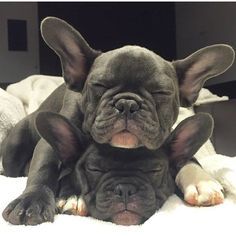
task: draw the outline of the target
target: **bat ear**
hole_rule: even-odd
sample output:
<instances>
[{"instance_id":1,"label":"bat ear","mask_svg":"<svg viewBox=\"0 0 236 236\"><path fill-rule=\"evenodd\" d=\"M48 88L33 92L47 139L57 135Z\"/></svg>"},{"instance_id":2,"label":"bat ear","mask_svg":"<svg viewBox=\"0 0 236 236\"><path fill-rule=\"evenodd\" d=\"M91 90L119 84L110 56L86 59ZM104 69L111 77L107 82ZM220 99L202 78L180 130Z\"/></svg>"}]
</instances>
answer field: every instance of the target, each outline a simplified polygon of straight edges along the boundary
<instances>
[{"instance_id":1,"label":"bat ear","mask_svg":"<svg viewBox=\"0 0 236 236\"><path fill-rule=\"evenodd\" d=\"M227 70L231 66L233 62L235 57L235 53L232 47L228 45L220 44L204 47L186 58L182 60L178 60L173 62L173 66L174 66L177 74L179 86L180 96L180 100L181 106L187 107L192 105L196 100L198 98L199 92L203 85L206 80L210 78L221 74Z\"/></svg>"},{"instance_id":2,"label":"bat ear","mask_svg":"<svg viewBox=\"0 0 236 236\"><path fill-rule=\"evenodd\" d=\"M209 114L205 113L199 113L186 119L181 122L170 135L165 144L166 146L167 154L170 159L170 161L176 165L187 162L199 149L208 139L211 136L213 128L213 119Z\"/></svg>"},{"instance_id":3,"label":"bat ear","mask_svg":"<svg viewBox=\"0 0 236 236\"><path fill-rule=\"evenodd\" d=\"M82 90L84 83L86 79L91 66L97 56L102 53L93 49L92 49L78 31L64 21L55 17L47 17L42 21L41 26L41 33L44 40L56 53L60 58L61 63L63 72L63 76L68 87L73 90L80 91Z\"/></svg>"},{"instance_id":4,"label":"bat ear","mask_svg":"<svg viewBox=\"0 0 236 236\"><path fill-rule=\"evenodd\" d=\"M75 127L70 121L61 115L55 113L49 112L40 112L37 116L35 120L35 125L38 132L40 136L46 140L52 147L58 155L61 161L65 164L74 160L77 160L84 150L85 145L84 140L87 140L83 136L82 132Z\"/></svg>"}]
</instances>

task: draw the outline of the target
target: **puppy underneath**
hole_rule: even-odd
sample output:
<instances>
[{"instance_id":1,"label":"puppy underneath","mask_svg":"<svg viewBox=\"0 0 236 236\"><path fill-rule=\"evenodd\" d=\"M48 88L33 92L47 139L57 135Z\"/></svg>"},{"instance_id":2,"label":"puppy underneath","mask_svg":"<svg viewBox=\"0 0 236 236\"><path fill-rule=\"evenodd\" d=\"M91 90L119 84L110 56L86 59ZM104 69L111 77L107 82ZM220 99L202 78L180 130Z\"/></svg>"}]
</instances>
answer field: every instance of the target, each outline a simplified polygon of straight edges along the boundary
<instances>
[{"instance_id":1,"label":"puppy underneath","mask_svg":"<svg viewBox=\"0 0 236 236\"><path fill-rule=\"evenodd\" d=\"M186 164L209 137L212 130L212 119L206 114L199 114L182 121L172 133L162 147L155 151L141 147L136 149L132 149L114 148L109 145L105 145L94 143L87 148L81 156L77 156L83 148L75 144L80 142L81 136L81 132L66 119L62 116L57 114L45 112L38 115L36 122L37 128L41 136L47 140L57 153L62 163L61 168L61 177L58 195L59 198L58 205L60 211L65 213L83 215L90 215L95 218L123 225L132 225L141 224L154 214L163 204L169 196L175 192L175 184L174 179L178 168ZM67 203L66 199L71 199ZM82 195L82 199L78 197Z\"/></svg>"}]
</instances>

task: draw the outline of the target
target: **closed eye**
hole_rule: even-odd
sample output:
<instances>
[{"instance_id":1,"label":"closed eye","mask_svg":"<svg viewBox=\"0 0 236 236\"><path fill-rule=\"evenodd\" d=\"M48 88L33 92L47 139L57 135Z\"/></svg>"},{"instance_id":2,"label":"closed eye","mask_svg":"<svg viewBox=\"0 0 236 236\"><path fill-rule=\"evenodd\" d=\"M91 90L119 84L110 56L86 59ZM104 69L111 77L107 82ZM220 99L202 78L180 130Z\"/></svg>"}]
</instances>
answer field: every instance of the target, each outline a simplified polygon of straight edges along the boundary
<instances>
[{"instance_id":1,"label":"closed eye","mask_svg":"<svg viewBox=\"0 0 236 236\"><path fill-rule=\"evenodd\" d=\"M144 170L145 173L157 173L162 171L163 170L163 166L161 165L160 165L156 166L156 167L152 169Z\"/></svg>"},{"instance_id":2,"label":"closed eye","mask_svg":"<svg viewBox=\"0 0 236 236\"><path fill-rule=\"evenodd\" d=\"M98 88L108 89L108 86L105 85L101 83L93 83L93 87L94 86Z\"/></svg>"},{"instance_id":3,"label":"closed eye","mask_svg":"<svg viewBox=\"0 0 236 236\"><path fill-rule=\"evenodd\" d=\"M173 94L174 93L170 90L155 90L150 92L152 93L150 94L156 95L165 96L169 96Z\"/></svg>"},{"instance_id":4,"label":"closed eye","mask_svg":"<svg viewBox=\"0 0 236 236\"><path fill-rule=\"evenodd\" d=\"M86 169L93 172L105 173L107 171L93 166L88 165L87 164Z\"/></svg>"}]
</instances>

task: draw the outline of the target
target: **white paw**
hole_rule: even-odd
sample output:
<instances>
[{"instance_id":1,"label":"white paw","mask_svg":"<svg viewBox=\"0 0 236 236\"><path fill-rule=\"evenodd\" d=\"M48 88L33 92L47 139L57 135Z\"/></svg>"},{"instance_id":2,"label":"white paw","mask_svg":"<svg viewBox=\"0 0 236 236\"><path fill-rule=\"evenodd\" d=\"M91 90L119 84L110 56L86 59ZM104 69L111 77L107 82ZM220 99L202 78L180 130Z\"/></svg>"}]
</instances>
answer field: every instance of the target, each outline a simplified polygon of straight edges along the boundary
<instances>
[{"instance_id":1,"label":"white paw","mask_svg":"<svg viewBox=\"0 0 236 236\"><path fill-rule=\"evenodd\" d=\"M196 164L192 163L183 167L179 172L176 178L176 182L177 186L181 189L184 195L184 198L186 202L192 205L199 206L207 206L221 204L224 200L223 188L219 182L214 179L211 175L206 172L199 166Z\"/></svg>"},{"instance_id":2,"label":"white paw","mask_svg":"<svg viewBox=\"0 0 236 236\"><path fill-rule=\"evenodd\" d=\"M205 206L216 205L222 203L224 200L224 196L223 194L221 185L214 181L208 180L204 181L201 181L197 184L193 184L188 186L184 191L184 198L186 202L192 205L201 206Z\"/></svg>"},{"instance_id":3,"label":"white paw","mask_svg":"<svg viewBox=\"0 0 236 236\"><path fill-rule=\"evenodd\" d=\"M56 203L57 208L59 213L65 214L78 215L83 216L87 216L88 214L87 208L85 203L82 197L78 197L75 195L72 196L66 199L58 199Z\"/></svg>"}]
</instances>

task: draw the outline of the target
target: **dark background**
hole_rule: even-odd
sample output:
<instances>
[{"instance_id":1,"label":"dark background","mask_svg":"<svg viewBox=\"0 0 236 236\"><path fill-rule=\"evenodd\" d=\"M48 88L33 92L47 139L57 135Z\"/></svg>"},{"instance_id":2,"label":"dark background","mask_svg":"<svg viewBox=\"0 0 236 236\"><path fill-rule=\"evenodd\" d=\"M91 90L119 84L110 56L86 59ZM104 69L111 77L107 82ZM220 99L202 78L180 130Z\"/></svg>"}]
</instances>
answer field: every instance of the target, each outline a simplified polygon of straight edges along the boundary
<instances>
[{"instance_id":1,"label":"dark background","mask_svg":"<svg viewBox=\"0 0 236 236\"><path fill-rule=\"evenodd\" d=\"M48 16L55 16L65 20L76 28L84 37L93 48L105 51L109 50L129 44L143 46L157 53L167 60L172 60L176 59L175 8L175 3L168 2L134 3L114 3L95 3L77 3L53 2L49 3L41 1L38 5L38 11L39 23L44 18ZM39 44L40 50L40 74L61 75L61 70L59 58L56 55L44 42L40 35L40 40ZM228 82L210 86L207 86L211 91L219 95L227 95L231 98L236 98L235 92L236 82Z\"/></svg>"},{"instance_id":2,"label":"dark background","mask_svg":"<svg viewBox=\"0 0 236 236\"><path fill-rule=\"evenodd\" d=\"M166 59L173 60L176 55L175 30L175 12L173 3L114 3L57 3L38 3L38 7L39 23L44 18L48 16L56 16L66 21L75 27L83 36L87 40L91 47L105 51L117 48L129 44L143 46L159 54ZM54 52L52 52L40 37L40 72L43 74L49 74L54 75L60 73L60 68L57 57Z\"/></svg>"}]
</instances>

